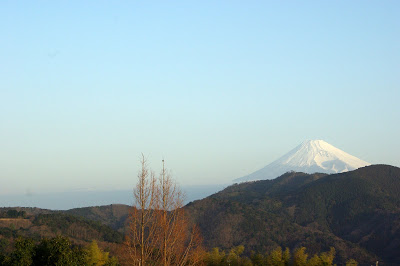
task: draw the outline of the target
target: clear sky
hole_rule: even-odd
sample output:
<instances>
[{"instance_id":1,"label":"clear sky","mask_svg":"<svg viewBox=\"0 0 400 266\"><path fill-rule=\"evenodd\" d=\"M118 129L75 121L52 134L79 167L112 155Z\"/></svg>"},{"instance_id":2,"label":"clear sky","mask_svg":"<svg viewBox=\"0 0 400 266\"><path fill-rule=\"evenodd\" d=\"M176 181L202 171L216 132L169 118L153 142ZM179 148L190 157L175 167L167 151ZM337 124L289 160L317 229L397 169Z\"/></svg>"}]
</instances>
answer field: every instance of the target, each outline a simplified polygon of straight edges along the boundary
<instances>
[{"instance_id":1,"label":"clear sky","mask_svg":"<svg viewBox=\"0 0 400 266\"><path fill-rule=\"evenodd\" d=\"M203 184L227 182L255 171L283 155L306 139L322 139L342 150L371 163L382 163L400 166L400 1L362 1L0 1L0 194L88 189L126 189L134 186L141 152L147 156L154 170L158 173L163 158L180 184Z\"/></svg>"}]
</instances>

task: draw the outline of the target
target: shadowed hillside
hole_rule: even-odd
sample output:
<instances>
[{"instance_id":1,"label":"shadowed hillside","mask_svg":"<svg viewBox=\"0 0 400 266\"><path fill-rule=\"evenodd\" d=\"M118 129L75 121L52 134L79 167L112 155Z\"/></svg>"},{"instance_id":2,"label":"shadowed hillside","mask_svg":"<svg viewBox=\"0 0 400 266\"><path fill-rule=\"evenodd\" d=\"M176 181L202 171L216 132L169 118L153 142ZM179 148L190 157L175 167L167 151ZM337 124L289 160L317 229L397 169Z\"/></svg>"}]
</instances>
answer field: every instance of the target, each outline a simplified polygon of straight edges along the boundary
<instances>
[{"instance_id":1,"label":"shadowed hillside","mask_svg":"<svg viewBox=\"0 0 400 266\"><path fill-rule=\"evenodd\" d=\"M115 230L122 232L124 232L124 228L126 224L128 218L130 206L126 205L118 204L111 204L113 205L91 207L79 208L68 210L64 212L66 213L78 216L83 217L87 219L100 222L109 226Z\"/></svg>"},{"instance_id":2,"label":"shadowed hillside","mask_svg":"<svg viewBox=\"0 0 400 266\"><path fill-rule=\"evenodd\" d=\"M312 253L320 252L334 246L337 251L337 259L342 262L351 257L361 262L373 261L376 257L388 262L400 262L398 251L400 247L400 200L398 196L400 191L400 168L384 165L374 165L346 173L329 175L321 174L288 173L276 179L238 184L229 187L222 191L207 198L185 206L195 222L199 224L208 247L218 246L228 248L232 246L243 245L253 250L263 251L278 245L292 247L305 246Z\"/></svg>"}]
</instances>

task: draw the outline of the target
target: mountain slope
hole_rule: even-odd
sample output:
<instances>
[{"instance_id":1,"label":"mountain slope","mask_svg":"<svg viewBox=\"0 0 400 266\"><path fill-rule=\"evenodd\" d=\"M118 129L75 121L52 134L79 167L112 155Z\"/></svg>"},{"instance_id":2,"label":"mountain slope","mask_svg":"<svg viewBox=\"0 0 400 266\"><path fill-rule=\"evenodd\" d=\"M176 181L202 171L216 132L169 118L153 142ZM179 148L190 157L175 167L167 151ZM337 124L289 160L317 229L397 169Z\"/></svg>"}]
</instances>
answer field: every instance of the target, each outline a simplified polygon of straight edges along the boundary
<instances>
[{"instance_id":1,"label":"mountain slope","mask_svg":"<svg viewBox=\"0 0 400 266\"><path fill-rule=\"evenodd\" d=\"M0 208L0 255L10 252L16 239L20 237L32 238L35 242L43 238L52 238L61 235L68 237L73 244L87 246L92 240L96 240L100 246L110 251L115 255L118 251L123 241L123 234L114 230L108 226L92 220L85 219L81 217L70 215L60 211L53 211L36 208L29 208L18 207L14 208Z\"/></svg>"},{"instance_id":2,"label":"mountain slope","mask_svg":"<svg viewBox=\"0 0 400 266\"><path fill-rule=\"evenodd\" d=\"M272 179L277 177L289 171L292 171L308 173L314 173L318 172L323 173L339 173L354 170L358 168L366 166L370 164L347 153L337 148L322 140L309 140L304 142L280 158L263 168L249 175L236 179L236 182Z\"/></svg>"},{"instance_id":3,"label":"mountain slope","mask_svg":"<svg viewBox=\"0 0 400 266\"><path fill-rule=\"evenodd\" d=\"M119 204L114 204L110 205L78 208L72 209L64 211L64 213L85 218L86 219L95 221L109 226L115 230L117 230L122 233L127 225L127 220L129 215L129 211L132 207L127 205Z\"/></svg>"},{"instance_id":4,"label":"mountain slope","mask_svg":"<svg viewBox=\"0 0 400 266\"><path fill-rule=\"evenodd\" d=\"M188 205L186 209L201 228L207 247L219 246L225 248L242 244L253 250L264 251L278 245L293 248L304 245L311 253L329 250L329 246L334 246L337 251L337 263L341 263L352 257L360 262L369 263L377 259L399 264L400 256L397 252L400 248L400 200L398 196L400 192L400 168L384 165L372 165L348 172L330 175L322 174L288 173L273 180L266 180L233 185L214 195Z\"/></svg>"},{"instance_id":5,"label":"mountain slope","mask_svg":"<svg viewBox=\"0 0 400 266\"><path fill-rule=\"evenodd\" d=\"M265 253L279 245L293 249L300 246L305 246L309 254L325 252L333 245L337 252L335 263L343 263L352 257L361 263L374 264L377 259L387 265L400 265L400 197L400 168L386 165L372 165L348 172L330 175L321 173L313 174L290 172L272 180L266 180L236 184L202 200L195 201L185 206L185 211L194 223L198 224L203 236L206 248L219 247L223 249L230 249L235 246L244 245L247 252L251 250ZM0 209L0 213L7 213L0 225L0 235L14 240L19 235L35 237L50 236L60 233L67 235L79 243L93 237L101 241L105 245L118 245L123 235L106 227L102 227L97 223L89 223L82 219L73 218L71 214L85 217L111 226L123 233L130 207L125 205L110 205L106 206L73 209L65 212L44 210L33 208Z\"/></svg>"}]
</instances>

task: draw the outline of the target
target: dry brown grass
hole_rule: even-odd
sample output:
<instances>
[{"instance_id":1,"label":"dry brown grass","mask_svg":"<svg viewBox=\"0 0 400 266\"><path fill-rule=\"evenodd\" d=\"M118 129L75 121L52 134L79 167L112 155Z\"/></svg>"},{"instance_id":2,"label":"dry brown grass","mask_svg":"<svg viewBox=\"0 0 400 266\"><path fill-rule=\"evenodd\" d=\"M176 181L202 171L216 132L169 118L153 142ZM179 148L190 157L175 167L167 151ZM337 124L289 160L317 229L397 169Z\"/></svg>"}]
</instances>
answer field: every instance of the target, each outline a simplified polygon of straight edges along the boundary
<instances>
[{"instance_id":1,"label":"dry brown grass","mask_svg":"<svg viewBox=\"0 0 400 266\"><path fill-rule=\"evenodd\" d=\"M28 219L20 218L0 218L0 227L9 227L13 226L16 228L29 228L32 226L32 222Z\"/></svg>"}]
</instances>

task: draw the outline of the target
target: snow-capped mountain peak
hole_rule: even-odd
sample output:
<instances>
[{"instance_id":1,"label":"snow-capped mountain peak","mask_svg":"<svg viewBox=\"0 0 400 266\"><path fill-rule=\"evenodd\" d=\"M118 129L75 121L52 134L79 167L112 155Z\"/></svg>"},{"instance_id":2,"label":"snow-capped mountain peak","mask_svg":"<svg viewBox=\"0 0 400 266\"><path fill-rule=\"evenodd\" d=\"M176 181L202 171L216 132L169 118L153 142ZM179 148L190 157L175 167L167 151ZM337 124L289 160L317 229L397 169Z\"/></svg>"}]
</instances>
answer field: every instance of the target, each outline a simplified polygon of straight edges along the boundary
<instances>
[{"instance_id":1,"label":"snow-capped mountain peak","mask_svg":"<svg viewBox=\"0 0 400 266\"><path fill-rule=\"evenodd\" d=\"M322 140L307 140L277 160L263 168L249 175L235 180L236 181L246 181L270 179L275 178L289 171L295 171L309 173L313 173L317 172L324 173L338 173L352 170L369 165L370 164L341 150Z\"/></svg>"}]
</instances>

